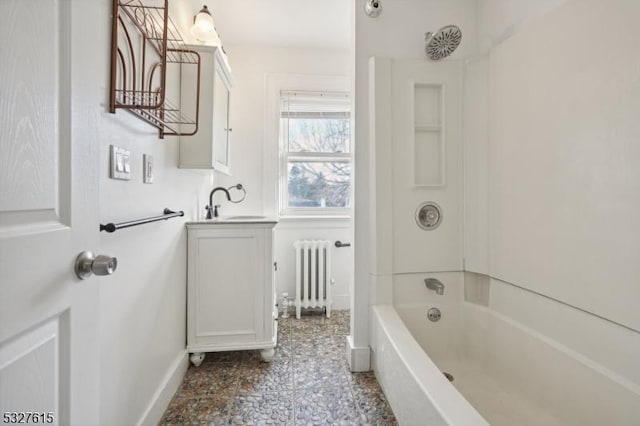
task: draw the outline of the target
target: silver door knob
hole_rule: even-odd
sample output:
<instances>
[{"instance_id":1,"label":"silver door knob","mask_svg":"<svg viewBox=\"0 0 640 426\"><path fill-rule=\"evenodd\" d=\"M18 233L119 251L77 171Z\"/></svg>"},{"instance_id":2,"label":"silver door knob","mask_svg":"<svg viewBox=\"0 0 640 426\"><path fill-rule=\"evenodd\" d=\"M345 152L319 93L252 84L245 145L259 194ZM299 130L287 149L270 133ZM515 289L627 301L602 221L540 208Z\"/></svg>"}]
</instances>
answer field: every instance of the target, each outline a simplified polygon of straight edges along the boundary
<instances>
[{"instance_id":1,"label":"silver door knob","mask_svg":"<svg viewBox=\"0 0 640 426\"><path fill-rule=\"evenodd\" d=\"M89 278L93 274L101 276L106 275L111 275L117 268L117 259L118 258L104 255L95 255L91 252L87 251L83 251L77 256L74 268L76 275L81 279Z\"/></svg>"}]
</instances>

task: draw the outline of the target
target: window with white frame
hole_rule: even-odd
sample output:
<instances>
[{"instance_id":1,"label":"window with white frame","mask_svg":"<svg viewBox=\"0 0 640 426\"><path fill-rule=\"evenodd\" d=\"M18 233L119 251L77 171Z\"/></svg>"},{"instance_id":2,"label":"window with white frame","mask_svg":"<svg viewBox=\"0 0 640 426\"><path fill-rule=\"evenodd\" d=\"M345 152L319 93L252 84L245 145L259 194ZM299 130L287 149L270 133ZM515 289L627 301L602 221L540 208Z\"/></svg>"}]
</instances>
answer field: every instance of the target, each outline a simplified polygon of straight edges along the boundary
<instances>
[{"instance_id":1,"label":"window with white frame","mask_svg":"<svg viewBox=\"0 0 640 426\"><path fill-rule=\"evenodd\" d=\"M350 102L348 93L311 92L297 91L281 91L280 134L280 210L283 215L326 214L348 214L351 206L351 179L352 175L351 144Z\"/></svg>"}]
</instances>

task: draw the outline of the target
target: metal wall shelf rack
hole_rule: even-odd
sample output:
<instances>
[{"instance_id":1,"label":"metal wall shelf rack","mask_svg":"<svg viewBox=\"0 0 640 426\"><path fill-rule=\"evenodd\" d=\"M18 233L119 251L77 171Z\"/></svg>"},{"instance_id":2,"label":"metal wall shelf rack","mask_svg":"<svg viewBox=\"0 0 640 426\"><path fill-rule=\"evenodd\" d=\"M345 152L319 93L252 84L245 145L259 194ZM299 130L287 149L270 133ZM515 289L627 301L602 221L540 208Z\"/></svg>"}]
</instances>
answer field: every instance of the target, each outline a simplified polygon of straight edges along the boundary
<instances>
[{"instance_id":1,"label":"metal wall shelf rack","mask_svg":"<svg viewBox=\"0 0 640 426\"><path fill-rule=\"evenodd\" d=\"M160 139L167 135L194 135L198 129L200 74L200 57L198 53L185 47L184 42L168 13L168 0L113 0L111 55L110 112L115 113L117 109L125 109L158 129ZM186 117L181 112L181 108L166 97L167 87L167 64L186 64L197 68L195 118Z\"/></svg>"}]
</instances>

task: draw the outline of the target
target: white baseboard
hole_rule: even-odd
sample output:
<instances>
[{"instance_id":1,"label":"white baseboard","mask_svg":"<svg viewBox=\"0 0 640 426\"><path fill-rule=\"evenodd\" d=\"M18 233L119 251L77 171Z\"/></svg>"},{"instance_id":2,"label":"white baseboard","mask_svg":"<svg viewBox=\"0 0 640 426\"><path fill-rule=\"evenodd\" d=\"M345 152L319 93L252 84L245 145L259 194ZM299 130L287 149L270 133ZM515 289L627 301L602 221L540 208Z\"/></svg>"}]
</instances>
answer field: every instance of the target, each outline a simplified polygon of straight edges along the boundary
<instances>
[{"instance_id":1,"label":"white baseboard","mask_svg":"<svg viewBox=\"0 0 640 426\"><path fill-rule=\"evenodd\" d=\"M347 293L346 295L332 295L332 303L331 308L333 309L342 310L346 310L350 309L350 297Z\"/></svg>"},{"instance_id":2,"label":"white baseboard","mask_svg":"<svg viewBox=\"0 0 640 426\"><path fill-rule=\"evenodd\" d=\"M181 384L189 365L189 359L187 350L183 350L175 359L155 393L147 408L141 417L137 424L138 426L157 425L161 419L173 396Z\"/></svg>"},{"instance_id":3,"label":"white baseboard","mask_svg":"<svg viewBox=\"0 0 640 426\"><path fill-rule=\"evenodd\" d=\"M362 347L354 347L352 336L348 336L347 339L346 352L347 350L347 357L350 369L353 372L363 372L370 371L371 367L371 351L368 346Z\"/></svg>"}]
</instances>

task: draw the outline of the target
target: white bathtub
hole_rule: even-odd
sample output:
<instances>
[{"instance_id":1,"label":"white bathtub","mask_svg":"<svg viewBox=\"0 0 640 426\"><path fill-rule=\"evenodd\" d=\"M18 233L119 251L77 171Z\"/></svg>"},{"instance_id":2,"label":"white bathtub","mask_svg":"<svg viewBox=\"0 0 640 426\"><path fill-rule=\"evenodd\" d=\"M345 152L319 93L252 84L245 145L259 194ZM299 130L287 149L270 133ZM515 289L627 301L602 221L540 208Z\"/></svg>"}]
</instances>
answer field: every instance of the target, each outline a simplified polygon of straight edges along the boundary
<instances>
[{"instance_id":1,"label":"white bathtub","mask_svg":"<svg viewBox=\"0 0 640 426\"><path fill-rule=\"evenodd\" d=\"M395 286L394 299L402 302L395 305L373 306L372 311L372 341L374 370L401 425L492 425L496 426L557 425L605 425L640 425L640 389L636 384L582 355L486 307L464 301L463 291L455 290L446 297L423 291L419 284L409 288L409 294L396 294L404 286ZM427 319L427 309L438 306L442 313L441 321L432 322ZM455 380L450 384L441 371L451 373Z\"/></svg>"}]
</instances>

